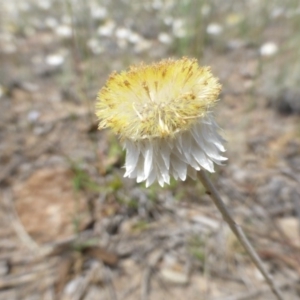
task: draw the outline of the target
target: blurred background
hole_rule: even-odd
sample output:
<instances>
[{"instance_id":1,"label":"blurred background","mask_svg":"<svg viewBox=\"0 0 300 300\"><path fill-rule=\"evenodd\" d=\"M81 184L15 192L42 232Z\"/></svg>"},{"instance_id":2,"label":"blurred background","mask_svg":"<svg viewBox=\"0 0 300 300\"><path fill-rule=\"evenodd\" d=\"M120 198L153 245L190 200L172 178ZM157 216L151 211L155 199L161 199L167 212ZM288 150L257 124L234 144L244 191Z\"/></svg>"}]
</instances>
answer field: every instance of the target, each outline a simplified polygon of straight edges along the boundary
<instances>
[{"instance_id":1,"label":"blurred background","mask_svg":"<svg viewBox=\"0 0 300 300\"><path fill-rule=\"evenodd\" d=\"M219 77L223 88L215 114L227 143L228 163L211 176L224 200L249 237L287 300L300 298L300 237L299 232L300 204L299 175L300 167L300 6L299 1L217 0L145 0L141 1L119 0L9 0L0 0L0 300L25 299L113 299L198 299L213 300L274 299L260 275L225 224L200 183L190 180L183 182L172 181L170 185L162 188L155 184L149 188L123 177L124 154L116 137L110 131L98 131L94 109L97 93L113 70L119 71L142 61L148 63L165 58L196 57L201 65L210 65L215 76Z\"/></svg>"}]
</instances>

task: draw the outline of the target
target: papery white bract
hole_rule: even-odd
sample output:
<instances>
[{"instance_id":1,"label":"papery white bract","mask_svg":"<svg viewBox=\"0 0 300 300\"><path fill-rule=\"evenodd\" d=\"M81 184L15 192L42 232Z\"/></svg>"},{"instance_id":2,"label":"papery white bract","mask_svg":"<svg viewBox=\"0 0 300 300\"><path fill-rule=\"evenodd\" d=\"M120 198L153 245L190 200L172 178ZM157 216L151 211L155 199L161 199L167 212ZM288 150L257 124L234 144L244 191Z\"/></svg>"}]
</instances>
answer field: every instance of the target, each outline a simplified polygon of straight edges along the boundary
<instances>
[{"instance_id":1,"label":"papery white bract","mask_svg":"<svg viewBox=\"0 0 300 300\"><path fill-rule=\"evenodd\" d=\"M196 179L196 172L202 168L210 172L214 172L214 163L221 165L223 161L228 159L219 154L225 151L223 138L217 132L218 128L211 114L207 114L209 115L203 118L193 125L190 130L178 133L176 138L156 139L151 140L147 139L136 141L126 139L123 146L126 150L126 161L125 165L126 171L124 177L136 178L138 182L146 181L146 187L150 186L156 179L162 187L165 183L170 184L170 176L172 176L177 180L185 181L187 176Z\"/></svg>"}]
</instances>

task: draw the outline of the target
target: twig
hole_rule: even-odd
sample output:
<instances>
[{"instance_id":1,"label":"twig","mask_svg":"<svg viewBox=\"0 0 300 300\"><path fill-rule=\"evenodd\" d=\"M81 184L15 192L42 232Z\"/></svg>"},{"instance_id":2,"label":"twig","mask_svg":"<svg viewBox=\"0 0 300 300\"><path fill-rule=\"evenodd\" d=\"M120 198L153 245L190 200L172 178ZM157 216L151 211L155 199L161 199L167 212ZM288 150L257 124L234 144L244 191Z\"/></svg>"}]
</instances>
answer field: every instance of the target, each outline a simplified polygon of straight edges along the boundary
<instances>
[{"instance_id":1,"label":"twig","mask_svg":"<svg viewBox=\"0 0 300 300\"><path fill-rule=\"evenodd\" d=\"M224 219L227 223L250 257L252 261L260 271L269 286L278 300L282 300L284 299L280 291L276 286L268 272L264 266L260 258L241 228L233 219L229 211L226 207L218 192L204 171L200 170L198 173L199 178L209 193L211 198L218 209L221 213Z\"/></svg>"},{"instance_id":2,"label":"twig","mask_svg":"<svg viewBox=\"0 0 300 300\"><path fill-rule=\"evenodd\" d=\"M141 300L147 300L150 292L150 289L151 277L155 269L157 264L160 260L162 257L164 253L164 250L162 250L158 252L153 256L144 272L143 280L141 290Z\"/></svg>"},{"instance_id":3,"label":"twig","mask_svg":"<svg viewBox=\"0 0 300 300\"><path fill-rule=\"evenodd\" d=\"M143 280L141 288L141 300L147 300L150 290L150 285L151 277L153 270L151 266L147 266L147 267L144 272Z\"/></svg>"},{"instance_id":4,"label":"twig","mask_svg":"<svg viewBox=\"0 0 300 300\"><path fill-rule=\"evenodd\" d=\"M132 295L135 291L137 291L140 286L140 283L135 283L126 290L123 293L120 297L120 300L124 300L128 297Z\"/></svg>"},{"instance_id":5,"label":"twig","mask_svg":"<svg viewBox=\"0 0 300 300\"><path fill-rule=\"evenodd\" d=\"M273 258L277 259L281 261L290 268L294 269L300 276L300 266L295 262L298 261L299 263L299 259L300 257L298 256L293 255L292 257L267 249L261 249L259 252L261 256L268 259L269 258Z\"/></svg>"},{"instance_id":6,"label":"twig","mask_svg":"<svg viewBox=\"0 0 300 300\"><path fill-rule=\"evenodd\" d=\"M72 295L72 299L75 300L83 300L86 295L89 285L91 285L91 284L97 273L99 269L99 265L95 265L89 270L87 274L77 287L76 290L76 292Z\"/></svg>"},{"instance_id":7,"label":"twig","mask_svg":"<svg viewBox=\"0 0 300 300\"><path fill-rule=\"evenodd\" d=\"M15 171L20 165L23 159L22 157L16 157L14 158L13 158L12 162L7 166L3 168L2 168L0 176L0 184L6 180L11 174L15 172Z\"/></svg>"},{"instance_id":8,"label":"twig","mask_svg":"<svg viewBox=\"0 0 300 300\"><path fill-rule=\"evenodd\" d=\"M45 270L34 270L29 273L25 273L13 275L9 275L5 277L0 278L0 290L8 289L11 288L15 288L19 286L26 285L28 286L31 283L35 283L44 278L45 277L41 275L45 272L42 271L46 271L50 272L47 274L49 282L50 281L52 285L54 281L54 275L52 270L48 271L48 267L45 263Z\"/></svg>"},{"instance_id":9,"label":"twig","mask_svg":"<svg viewBox=\"0 0 300 300\"><path fill-rule=\"evenodd\" d=\"M108 286L108 290L109 294L111 300L116 300L118 299L115 288L113 284L112 273L110 267L104 266L104 270L105 280Z\"/></svg>"}]
</instances>

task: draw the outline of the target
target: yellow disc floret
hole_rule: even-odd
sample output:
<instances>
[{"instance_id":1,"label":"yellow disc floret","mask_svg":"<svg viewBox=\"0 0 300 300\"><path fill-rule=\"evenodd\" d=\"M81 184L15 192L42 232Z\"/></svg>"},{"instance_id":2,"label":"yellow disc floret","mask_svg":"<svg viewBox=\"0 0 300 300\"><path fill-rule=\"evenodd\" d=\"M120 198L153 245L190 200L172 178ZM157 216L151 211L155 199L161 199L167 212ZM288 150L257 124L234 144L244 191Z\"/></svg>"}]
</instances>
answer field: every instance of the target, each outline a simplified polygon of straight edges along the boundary
<instances>
[{"instance_id":1,"label":"yellow disc floret","mask_svg":"<svg viewBox=\"0 0 300 300\"><path fill-rule=\"evenodd\" d=\"M206 115L209 110L216 102L220 92L221 86L216 78L212 75L209 67L199 67L195 59L183 58L179 60L168 59L149 65L143 64L131 67L128 71L124 71L119 74L115 72L111 74L106 84L99 92L96 107L96 114L100 121L99 128L104 128L109 127L123 139L128 138L132 140L136 140L148 138L157 138L172 137L177 133L188 129L200 118Z\"/></svg>"}]
</instances>

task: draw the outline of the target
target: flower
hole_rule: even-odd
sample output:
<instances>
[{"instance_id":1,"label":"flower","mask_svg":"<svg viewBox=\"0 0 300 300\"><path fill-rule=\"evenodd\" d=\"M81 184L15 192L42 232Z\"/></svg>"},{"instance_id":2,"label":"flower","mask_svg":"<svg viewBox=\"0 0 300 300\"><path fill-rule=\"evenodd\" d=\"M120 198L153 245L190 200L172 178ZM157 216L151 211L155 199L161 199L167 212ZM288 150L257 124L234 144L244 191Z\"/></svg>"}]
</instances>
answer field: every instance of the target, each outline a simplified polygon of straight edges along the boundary
<instances>
[{"instance_id":1,"label":"flower","mask_svg":"<svg viewBox=\"0 0 300 300\"><path fill-rule=\"evenodd\" d=\"M260 54L263 56L271 56L277 53L278 51L278 47L275 43L271 42L268 42L264 44L260 47Z\"/></svg>"},{"instance_id":2,"label":"flower","mask_svg":"<svg viewBox=\"0 0 300 300\"><path fill-rule=\"evenodd\" d=\"M184 181L188 175L195 180L196 172L202 168L214 173L214 163L218 164L227 159L219 153L225 151L223 138L217 133L219 128L214 120L211 110L217 101L221 88L217 78L213 77L209 67L199 67L195 59L182 58L178 60L168 59L149 65L142 64L133 66L127 71L119 73L112 73L105 85L99 92L96 105L96 115L100 119L99 128L111 128L120 138L126 150L125 177L136 178L137 182L145 181L148 188L156 179L161 186L170 182L170 176Z\"/></svg>"}]
</instances>

